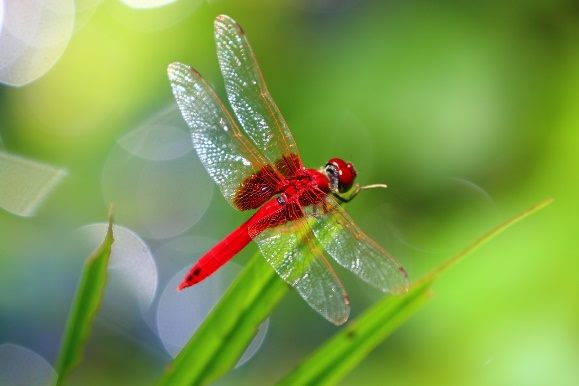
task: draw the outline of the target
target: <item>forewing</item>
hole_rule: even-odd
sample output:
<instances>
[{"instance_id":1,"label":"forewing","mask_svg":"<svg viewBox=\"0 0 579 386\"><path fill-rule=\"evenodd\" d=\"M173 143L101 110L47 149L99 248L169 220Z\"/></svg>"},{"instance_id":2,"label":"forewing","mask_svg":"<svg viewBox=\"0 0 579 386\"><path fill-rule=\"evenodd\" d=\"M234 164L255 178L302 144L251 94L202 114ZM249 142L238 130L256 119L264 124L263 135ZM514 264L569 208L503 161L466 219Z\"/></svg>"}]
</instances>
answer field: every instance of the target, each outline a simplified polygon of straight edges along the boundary
<instances>
[{"instance_id":1,"label":"forewing","mask_svg":"<svg viewBox=\"0 0 579 386\"><path fill-rule=\"evenodd\" d=\"M408 287L407 273L400 264L362 231L333 197L323 194L324 198L320 203L305 207L304 210L312 223L312 229L318 241L329 255L342 266L351 271L368 283L384 292L395 293L404 293Z\"/></svg>"},{"instance_id":2,"label":"forewing","mask_svg":"<svg viewBox=\"0 0 579 386\"><path fill-rule=\"evenodd\" d=\"M281 174L285 176L293 175L297 169L302 167L297 146L289 128L268 90L251 47L241 27L232 19L222 14L215 19L215 36L217 48L217 53L229 101L234 112L246 133L269 161L276 165Z\"/></svg>"},{"instance_id":3,"label":"forewing","mask_svg":"<svg viewBox=\"0 0 579 386\"><path fill-rule=\"evenodd\" d=\"M276 226L286 215L283 208L278 212L263 218L257 223L250 227L250 234L258 245L261 253L278 274L282 278L295 289L306 302L315 310L331 322L337 325L341 325L348 319L350 308L348 297L343 286L317 244L309 226L302 217ZM261 231L266 225L274 226Z\"/></svg>"},{"instance_id":4,"label":"forewing","mask_svg":"<svg viewBox=\"0 0 579 386\"><path fill-rule=\"evenodd\" d=\"M184 119L190 128L193 145L201 161L211 177L219 187L225 198L235 207L239 209L250 209L240 204L238 195L244 184L251 180L253 176L259 175L264 189L258 193L268 196L258 201L268 200L281 177L275 172L271 166L267 166L267 160L257 152L252 144L244 137L228 112L208 83L193 69L187 65L179 63L174 63L168 66L168 73L174 96Z\"/></svg>"}]
</instances>

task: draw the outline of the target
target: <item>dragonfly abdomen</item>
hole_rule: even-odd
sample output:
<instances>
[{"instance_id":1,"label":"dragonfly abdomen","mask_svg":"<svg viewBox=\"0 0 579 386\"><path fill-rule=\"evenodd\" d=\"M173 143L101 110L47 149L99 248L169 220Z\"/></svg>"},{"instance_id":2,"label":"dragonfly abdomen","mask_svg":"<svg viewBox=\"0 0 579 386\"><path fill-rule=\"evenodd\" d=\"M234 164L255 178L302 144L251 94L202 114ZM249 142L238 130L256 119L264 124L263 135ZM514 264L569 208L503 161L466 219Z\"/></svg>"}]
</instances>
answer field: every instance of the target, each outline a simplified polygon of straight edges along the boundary
<instances>
[{"instance_id":1,"label":"dragonfly abdomen","mask_svg":"<svg viewBox=\"0 0 579 386\"><path fill-rule=\"evenodd\" d=\"M202 256L190 270L184 279L178 287L179 291L202 281L208 277L242 250L251 240L248 231L248 223L246 222L232 232Z\"/></svg>"}]
</instances>

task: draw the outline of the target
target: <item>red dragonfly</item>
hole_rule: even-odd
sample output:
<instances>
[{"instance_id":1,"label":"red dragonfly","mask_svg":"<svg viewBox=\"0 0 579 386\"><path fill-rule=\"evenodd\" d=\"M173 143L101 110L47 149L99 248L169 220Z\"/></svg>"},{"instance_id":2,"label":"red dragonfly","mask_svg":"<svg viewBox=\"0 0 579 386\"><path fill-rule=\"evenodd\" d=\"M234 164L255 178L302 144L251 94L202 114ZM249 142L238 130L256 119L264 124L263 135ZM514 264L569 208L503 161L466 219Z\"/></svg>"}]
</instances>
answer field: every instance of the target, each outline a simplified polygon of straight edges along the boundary
<instances>
[{"instance_id":1,"label":"red dragonfly","mask_svg":"<svg viewBox=\"0 0 579 386\"><path fill-rule=\"evenodd\" d=\"M246 136L210 86L197 71L185 64L175 63L168 66L168 74L174 95L182 115L191 130L193 145L201 161L229 203L239 211L258 209L250 218L216 245L197 261L179 286L180 290L204 280L237 254L252 240L256 242L262 254L280 276L295 289L310 306L330 321L337 325L343 324L349 316L350 307L348 295L327 259L326 254L368 283L384 292L399 293L406 291L408 284L406 271L386 252L360 230L340 204L349 201L363 189L386 186L382 185L361 186L354 183L356 172L352 164L337 158L330 159L325 166L319 169L305 168L289 128L267 89L253 52L242 28L230 17L222 15L215 19L215 36L218 58L229 102Z\"/></svg>"}]
</instances>

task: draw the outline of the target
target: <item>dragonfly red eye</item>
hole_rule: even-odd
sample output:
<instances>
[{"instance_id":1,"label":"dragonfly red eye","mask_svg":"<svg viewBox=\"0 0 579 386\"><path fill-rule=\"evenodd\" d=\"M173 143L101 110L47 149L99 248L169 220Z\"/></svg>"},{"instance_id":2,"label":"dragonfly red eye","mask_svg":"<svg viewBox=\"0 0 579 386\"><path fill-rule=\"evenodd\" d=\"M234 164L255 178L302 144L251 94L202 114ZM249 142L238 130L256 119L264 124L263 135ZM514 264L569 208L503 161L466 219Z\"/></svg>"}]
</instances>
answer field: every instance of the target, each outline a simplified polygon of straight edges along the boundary
<instances>
[{"instance_id":1,"label":"dragonfly red eye","mask_svg":"<svg viewBox=\"0 0 579 386\"><path fill-rule=\"evenodd\" d=\"M343 160L339 158L333 158L328 161L327 165L333 165L336 169L338 173L338 182L339 180L338 188L339 192L343 193L349 190L352 186L357 175L356 171L351 163L347 163Z\"/></svg>"}]
</instances>

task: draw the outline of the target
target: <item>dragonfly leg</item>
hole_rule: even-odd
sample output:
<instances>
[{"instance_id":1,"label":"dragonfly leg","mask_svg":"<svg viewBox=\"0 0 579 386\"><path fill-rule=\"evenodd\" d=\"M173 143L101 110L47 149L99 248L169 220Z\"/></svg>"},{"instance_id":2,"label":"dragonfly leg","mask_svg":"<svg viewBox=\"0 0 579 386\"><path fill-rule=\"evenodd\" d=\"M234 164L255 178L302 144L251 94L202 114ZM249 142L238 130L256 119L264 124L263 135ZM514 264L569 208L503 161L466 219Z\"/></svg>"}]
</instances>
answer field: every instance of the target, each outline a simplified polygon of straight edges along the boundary
<instances>
[{"instance_id":1,"label":"dragonfly leg","mask_svg":"<svg viewBox=\"0 0 579 386\"><path fill-rule=\"evenodd\" d=\"M347 192L343 194L338 194L340 193L333 192L334 197L336 197L340 202L345 203L349 202L355 197L356 197L361 190L377 188L387 188L386 184L376 184L366 185L362 186L358 184L355 184L352 189Z\"/></svg>"},{"instance_id":2,"label":"dragonfly leg","mask_svg":"<svg viewBox=\"0 0 579 386\"><path fill-rule=\"evenodd\" d=\"M361 186L359 184L355 184L354 187L344 194L334 193L334 195L340 202L345 203L349 202L350 201L355 197L356 197L358 193L362 190Z\"/></svg>"}]
</instances>

